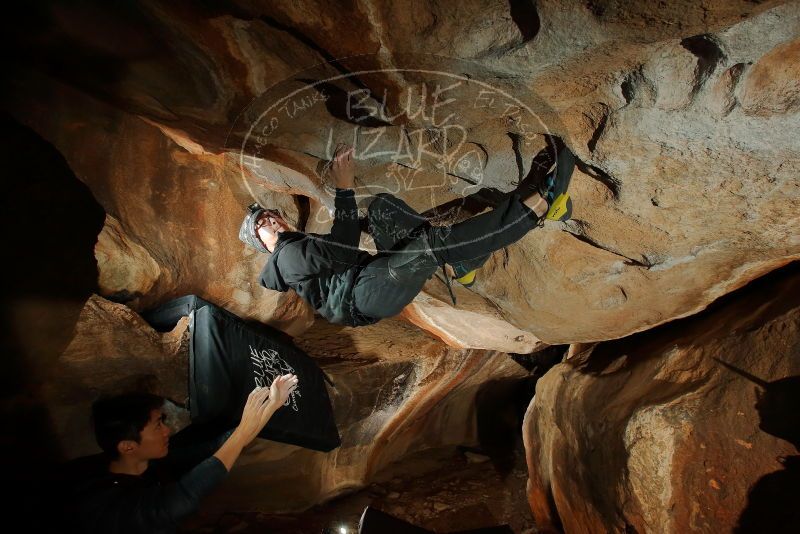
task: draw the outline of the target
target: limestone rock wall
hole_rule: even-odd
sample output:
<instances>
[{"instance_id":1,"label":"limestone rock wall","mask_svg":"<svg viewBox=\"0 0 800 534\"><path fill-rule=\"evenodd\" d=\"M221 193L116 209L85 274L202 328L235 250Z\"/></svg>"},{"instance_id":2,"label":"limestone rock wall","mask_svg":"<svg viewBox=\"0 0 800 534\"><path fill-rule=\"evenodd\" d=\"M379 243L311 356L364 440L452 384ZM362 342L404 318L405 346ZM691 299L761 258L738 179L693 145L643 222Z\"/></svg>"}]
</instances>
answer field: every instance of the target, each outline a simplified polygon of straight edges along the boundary
<instances>
[{"instance_id":1,"label":"limestone rock wall","mask_svg":"<svg viewBox=\"0 0 800 534\"><path fill-rule=\"evenodd\" d=\"M617 341L601 343L557 365L539 382L523 426L529 469L528 497L538 526L546 530L561 526L565 532L719 532L732 530L754 497L750 494L762 477L784 470L779 458L796 454L798 421L796 413L800 352L800 278L797 267L741 290L702 314ZM770 530L770 521L788 512L783 506L797 495L796 486L788 482L778 489L775 510L750 510L765 532ZM723 365L721 361L774 386L762 386ZM769 391L780 388L780 381L794 388L794 393Z\"/></svg>"},{"instance_id":2,"label":"limestone rock wall","mask_svg":"<svg viewBox=\"0 0 800 534\"><path fill-rule=\"evenodd\" d=\"M702 10L689 1L633 4L611 1L583 3L548 0L529 4L492 1L461 2L457 10L445 2L343 2L334 9L315 2L230 2L218 7L144 2L126 12L56 8L32 35L53 34L61 39L59 49L28 36L39 55L61 59L89 48L105 59L91 75L32 61L17 80L14 113L54 142L76 168L88 165L82 175L107 210L162 268L145 301L190 285L265 320L282 323L256 303L269 301L285 314L303 315L295 304L247 286L254 268L221 235L230 236L238 207L255 195L287 208L305 226L307 204L331 206L315 170L333 138L350 140L364 148L372 141L358 126L381 127L387 144L407 127L433 128L419 116L402 115L394 121L345 115L347 91L367 91L395 111L430 78L408 69L432 68L477 81L451 90L464 140L458 156L481 172L481 184L507 190L527 171L543 134L559 136L582 159L574 181L575 217L569 224L549 223L491 261L473 289L500 310L504 320L550 344L613 339L699 311L715 299L798 256L798 130L797 40L800 35L798 2L704 2ZM327 78L328 101L311 103L257 152L243 147L250 164L241 166L242 140L273 87L294 88ZM127 113L91 132L91 121L67 128L80 95L52 89L52 77ZM518 99L537 120L528 125L501 103L469 106L464 98L478 82ZM419 209L460 198L469 177L455 169L434 200L408 187L397 193ZM361 159L358 174L365 187L388 187L396 163L384 156ZM98 20L127 38L117 49L100 48L98 35L84 29ZM416 180L435 181L436 153L412 165ZM112 149L86 153L87 143ZM25 77L31 72L46 72L47 79ZM112 288L135 295L141 288ZM531 144L513 141L531 133ZM119 203L138 194L142 202ZM106 270L124 268L106 260Z\"/></svg>"},{"instance_id":3,"label":"limestone rock wall","mask_svg":"<svg viewBox=\"0 0 800 534\"><path fill-rule=\"evenodd\" d=\"M797 0L727 0L650 2L542 0L535 2L476 0L458 2L351 0L338 2L233 0L227 2L35 3L4 31L21 51L8 59L3 108L53 146L107 214L95 248L100 296L124 303L133 311L105 313L95 297L83 309L93 318L75 321L81 302L71 302L69 318L52 316L43 331L58 332L59 350L38 353L27 328L40 309L57 309L46 295L15 300L14 331L27 345L21 366L47 367L71 338L73 358L104 342L141 365L144 353L85 333L118 324L148 349L162 342L137 329L134 312L177 296L194 292L244 317L273 325L294 336L343 378L336 402L349 444L332 460L261 443L245 462L253 478L240 471L231 479L245 486L280 475L289 461L304 475L286 484L297 492L275 499L275 508L300 508L365 481L380 466L405 452L451 440L469 440L466 415L474 387L493 378L515 375L496 352L533 352L548 344L599 342L620 339L699 312L715 300L800 257L800 142L800 88L798 84L800 4ZM674 354L660 341L648 356L623 362L611 348L651 338L633 337L587 356L589 369L617 362L598 377L566 365L549 376L528 419L531 447L532 504L542 525L554 522L555 508L578 529L648 528L660 524L676 528L732 523L735 512L707 511L703 495L688 512L664 518L663 508L684 497L668 485L702 476L681 454L703 455L704 436L753 427L752 410L700 352L723 347L770 378L794 368L775 354L794 329L771 332L774 319L752 331L693 330ZM356 331L324 326L295 294L266 291L255 280L264 260L235 240L244 206L255 200L280 208L297 229L319 232L329 229L332 200L319 169L338 139L358 146L357 182L362 209L376 191L392 191L420 211L456 205L447 223L481 211L487 204L470 205L461 199L488 187L506 192L535 169L536 155L563 141L580 159L573 181L574 217L570 223L547 223L511 247L493 254L470 291L460 289L455 308L436 278L398 320ZM724 467L727 458L781 448L760 435L741 435L707 460L727 474L696 481L727 492L720 502L740 510L745 490ZM70 396L55 387L42 399L69 452L74 414L58 405L87 401L94 385L74 377ZM253 130L273 102L305 89L276 131ZM741 419L701 419L699 414L723 393L747 415ZM617 478L596 480L596 436L612 436L609 467ZM577 419L598 414L614 424L585 436ZM756 363L735 351L730 336L765 352ZM753 461L742 477L750 481L773 467ZM648 446L663 442L672 461L656 461ZM398 400L389 417L382 413L387 387ZM430 108L446 79L455 84L439 96L439 123ZM391 383L412 368L419 382ZM352 96L368 96L353 116ZM397 157L400 145L418 158ZM443 139L451 125L462 137ZM687 438L686 421L699 430ZM568 457L569 443L583 448ZM582 488L574 500L566 487Z\"/></svg>"},{"instance_id":4,"label":"limestone rock wall","mask_svg":"<svg viewBox=\"0 0 800 534\"><path fill-rule=\"evenodd\" d=\"M60 149L76 174L91 190L108 215L94 251L98 261L100 292L140 310L178 296L195 293L201 294L241 315L273 324L293 335L311 324L311 311L297 296L257 289L257 276L261 266L254 253L246 250L236 237L243 212L248 200L246 189L228 156L189 153L155 126L138 118L114 109L65 86L37 85L42 92L31 115L41 132ZM260 201L283 207L289 217L297 217L297 209L291 196L273 200L270 191L263 191Z\"/></svg>"}]
</instances>

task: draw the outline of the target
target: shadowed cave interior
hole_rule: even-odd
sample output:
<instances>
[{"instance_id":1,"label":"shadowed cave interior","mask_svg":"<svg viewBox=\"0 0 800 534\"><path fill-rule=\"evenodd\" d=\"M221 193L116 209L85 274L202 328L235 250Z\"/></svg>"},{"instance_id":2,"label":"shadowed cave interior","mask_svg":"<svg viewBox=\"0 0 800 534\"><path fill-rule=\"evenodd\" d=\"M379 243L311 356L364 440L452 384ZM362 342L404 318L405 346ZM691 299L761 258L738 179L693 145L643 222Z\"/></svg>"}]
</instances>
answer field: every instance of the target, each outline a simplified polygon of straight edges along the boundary
<instances>
[{"instance_id":1,"label":"shadowed cave interior","mask_svg":"<svg viewBox=\"0 0 800 534\"><path fill-rule=\"evenodd\" d=\"M800 243L800 3L793 1L620 2L563 0L434 2L415 1L268 2L233 0L222 2L38 2L9 12L2 31L9 54L0 123L6 186L2 214L8 250L3 287L3 467L19 532L64 529L63 515L76 515L65 478L76 459L98 453L89 416L93 400L139 390L164 396L172 429L233 427L235 420L202 421L192 384L199 359L200 308L164 328L153 328L146 312L192 294L235 317L234 324L297 350L322 377L313 394L327 402L340 440L328 451L301 444L277 430L249 445L224 479L177 528L180 532L357 532L365 507L377 514L362 532L401 532L399 520L409 532L726 532L791 532L799 519ZM569 187L572 210L568 221L547 220L484 260L469 288L436 271L400 314L366 326L332 325L294 291L269 290L258 282L267 257L236 238L246 207L254 202L278 211L292 231L327 235L333 225L336 185L325 171L337 142L353 145L361 251L381 253L366 221L375 195L391 193L436 226L454 225L491 210L526 184L544 182L564 149L576 157ZM41 514L41 502L63 503Z\"/></svg>"}]
</instances>

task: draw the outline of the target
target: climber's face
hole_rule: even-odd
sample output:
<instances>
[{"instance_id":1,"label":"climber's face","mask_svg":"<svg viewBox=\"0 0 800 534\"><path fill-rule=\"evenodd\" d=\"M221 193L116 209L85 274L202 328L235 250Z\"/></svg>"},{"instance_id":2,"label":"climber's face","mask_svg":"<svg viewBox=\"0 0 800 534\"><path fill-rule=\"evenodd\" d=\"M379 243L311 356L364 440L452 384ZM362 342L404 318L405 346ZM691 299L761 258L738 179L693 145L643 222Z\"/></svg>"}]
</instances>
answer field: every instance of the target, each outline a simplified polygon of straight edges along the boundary
<instances>
[{"instance_id":1,"label":"climber's face","mask_svg":"<svg viewBox=\"0 0 800 534\"><path fill-rule=\"evenodd\" d=\"M259 238L268 250L272 252L278 240L278 233L288 230L288 226L285 222L276 212L267 210L255 222L255 230Z\"/></svg>"}]
</instances>

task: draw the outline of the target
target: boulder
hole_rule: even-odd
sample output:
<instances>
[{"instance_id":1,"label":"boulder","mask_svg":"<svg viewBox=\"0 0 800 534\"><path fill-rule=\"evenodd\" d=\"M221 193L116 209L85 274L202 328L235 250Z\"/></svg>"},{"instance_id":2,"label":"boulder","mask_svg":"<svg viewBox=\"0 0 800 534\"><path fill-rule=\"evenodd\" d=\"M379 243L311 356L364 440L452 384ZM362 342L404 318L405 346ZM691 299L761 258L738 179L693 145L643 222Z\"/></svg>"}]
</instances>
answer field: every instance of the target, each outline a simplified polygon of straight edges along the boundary
<instances>
[{"instance_id":1,"label":"boulder","mask_svg":"<svg viewBox=\"0 0 800 534\"><path fill-rule=\"evenodd\" d=\"M800 275L795 265L734 293L701 314L623 339L581 348L539 380L535 396L528 409L523 426L529 473L528 496L538 526L545 531L560 527L566 532L645 532L730 531L748 513L765 528L788 510L750 510L758 483L770 475L783 472L780 458L798 451L797 383L800 372ZM788 482L777 489L787 499L797 493L797 487ZM783 400L783 383L795 391Z\"/></svg>"},{"instance_id":2,"label":"boulder","mask_svg":"<svg viewBox=\"0 0 800 534\"><path fill-rule=\"evenodd\" d=\"M530 171L532 159L555 135L581 159L573 181L574 217L570 223L548 223L490 262L473 291L498 310L507 324L547 343L594 342L622 337L699 311L719 297L800 256L795 230L799 207L796 89L798 2L706 2L701 10L691 2L635 6L625 2L601 1L579 4L550 0L526 7L493 0L466 2L456 11L442 5L389 6L379 2L354 2L350 9L327 9L311 0L299 3L238 2L187 9L148 2L123 9L54 7L49 21L21 38L44 58L77 57L95 48L108 64L88 77L82 69L53 71L42 61L17 66L8 104L16 116L53 142L125 233L142 265L125 274L111 256L104 256L106 295L131 296L130 305L139 308L185 292L196 293L296 334L312 323L309 310L292 296L268 293L253 283L260 262L232 240L242 207L254 198L282 207L299 229L317 229L308 219L310 207L332 207L320 169L336 140L357 145L359 203L364 209L374 192L394 192L420 212L456 203L455 216L465 214L462 198L485 187L508 191ZM418 305L406 315L457 344L467 343L462 335L426 319ZM116 28L128 39L116 50L103 49L100 30L88 31L100 19L106 32ZM45 34L62 39L58 49L34 36ZM105 151L85 151L85 146L105 146Z\"/></svg>"},{"instance_id":3,"label":"boulder","mask_svg":"<svg viewBox=\"0 0 800 534\"><path fill-rule=\"evenodd\" d=\"M570 418L609 413L607 428L575 423L567 442L591 428L569 465L579 499L564 494L562 449L535 453L539 496L531 501L542 524L556 524L554 509L579 529L690 529L733 525L749 484L772 467L749 461L738 484L723 460L742 452L779 450L743 430L754 423L750 399L692 347L726 347L736 364L773 379L791 367L768 348L794 335L762 326L729 333L699 317L673 354L666 340L641 358L620 359L635 336L699 313L720 298L800 258L800 154L797 74L800 4L797 0L678 0L669 2L464 0L455 7L448 2L290 1L27 4L7 17L10 54L2 108L34 133L72 178L81 180L105 214L105 227L72 230L90 211L91 202L63 200L75 214L67 228L81 243L59 240L59 252L44 260L34 250L8 280L31 279L11 289L7 304L14 366L14 402L40 412L39 421L56 420L61 451L77 452L72 424L98 389L112 386L117 373L152 376L148 366L165 363L158 350L179 350L179 333L155 337L135 318L137 312L184 294L198 294L247 319L267 323L293 336L338 377L340 391L333 393L348 441L333 457L261 443L228 482L253 489L252 506L299 509L367 482L375 469L413 449L471 440L467 413L475 390L490 381L515 376L502 352L533 353L548 344L571 344L576 365L559 366L542 386L536 410ZM546 222L518 242L491 255L471 289L457 288L456 306L436 279L395 319L357 330L323 324L296 294L267 291L257 281L265 259L235 239L245 206L255 201L280 210L296 230L324 232L330 228L331 187L322 170L338 140L356 145L358 203L363 212L375 193L393 192L436 224L451 224L482 211L528 176L547 169L546 155L564 144L579 157L571 186L574 208L571 222ZM668 479L712 488L677 514L664 512L682 494L657 481ZM715 422L696 415L723 396L746 415ZM685 451L703 459L712 442L722 443L707 460L724 474L690 475ZM555 376L571 378L578 409L562 410ZM68 367L57 389L42 388L60 354ZM51 291L69 286L70 270L48 268L80 263L80 291ZM99 346L115 372L86 377L97 357ZM602 363L618 347L609 376L581 372ZM611 404L628 368L640 381ZM764 358L753 362L728 344L735 338ZM543 421L544 443L557 443L561 431ZM291 492L264 494L259 477ZM666 462L652 455L652 442L674 453ZM15 196L29 175L14 165ZM606 487L586 473L613 470ZM679 368L649 367L673 355ZM614 449L598 460L592 451L608 443ZM36 190L15 208L35 207ZM690 422L691 436L670 417ZM61 191L48 182L48 198ZM37 151L29 168L40 170ZM13 216L20 229L30 219Z\"/></svg>"}]
</instances>

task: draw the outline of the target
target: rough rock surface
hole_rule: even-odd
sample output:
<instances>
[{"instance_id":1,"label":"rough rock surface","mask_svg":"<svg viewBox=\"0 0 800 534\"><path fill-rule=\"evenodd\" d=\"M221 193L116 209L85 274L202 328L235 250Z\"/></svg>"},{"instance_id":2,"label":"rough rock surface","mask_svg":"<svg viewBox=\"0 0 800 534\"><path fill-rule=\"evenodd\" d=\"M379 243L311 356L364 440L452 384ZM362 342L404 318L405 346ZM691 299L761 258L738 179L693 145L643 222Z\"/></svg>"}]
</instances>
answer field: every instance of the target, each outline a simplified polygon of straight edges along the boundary
<instances>
[{"instance_id":1,"label":"rough rock surface","mask_svg":"<svg viewBox=\"0 0 800 534\"><path fill-rule=\"evenodd\" d=\"M800 257L800 171L798 57L800 3L796 0L678 0L666 2L469 0L460 2L345 0L334 7L320 0L288 1L152 2L34 4L23 16L6 16L4 32L23 53L9 55L3 108L53 146L107 214L95 249L101 294L137 310L194 292L243 316L315 342L306 349L343 377L337 409L343 411L349 441L335 461L263 443L254 449L233 480L254 485L257 477L283 476L286 464L300 474L274 502L276 508L299 508L365 482L378 466L416 448L467 438L463 415L476 385L507 373L506 367L480 364L505 358L491 351L532 352L544 344L589 343L617 339L699 312L720 297ZM371 193L393 191L417 210L429 212L437 225L483 210L461 199L486 187L506 191L534 170L534 157L552 145L553 135L581 159L573 180L574 218L570 223L548 223L490 258L468 296L455 309L434 280L399 319L356 331L320 324L298 296L260 289L255 278L265 258L247 250L235 238L243 207L255 200L280 208L298 230L325 231L332 196L318 169L336 140L357 144L359 201L363 209ZM631 482L628 508L569 502L570 512L588 528L687 523L681 515L666 519L640 502L655 502L656 472L675 481L677 470L647 470L654 462L637 443L680 441L683 426L665 424L654 411L631 416L632 406L673 393L671 377L661 390L647 390L651 374L642 367L643 379L622 403L601 404L631 432L616 434L615 446L631 448L633 467L649 474ZM66 296L37 286L9 300L20 370L49 367L67 344L90 287ZM145 333L124 313L105 313L93 298L68 355L90 354L91 343L124 349L85 330L124 322L141 347L156 347L164 342ZM62 407L50 405L39 418L67 430L61 450L70 451L79 427L64 427ZM37 410L42 380L36 379L31 400L20 387L14 402ZM379 409L387 392L405 399L387 420ZM731 510L740 504L744 488L729 477ZM719 391L696 386L697 403L709 403ZM412 368L421 381L388 386ZM699 363L686 373L712 377L711 368ZM130 351L132 361L145 365L144 352ZM84 403L91 392L74 378ZM647 436L647 417L662 434ZM273 132L269 112L282 120ZM569 505L556 487L557 504ZM617 497L591 489L609 502ZM370 96L353 107L352 97Z\"/></svg>"},{"instance_id":2,"label":"rough rock surface","mask_svg":"<svg viewBox=\"0 0 800 534\"><path fill-rule=\"evenodd\" d=\"M501 265L495 256L476 292L495 304L506 321L550 344L617 338L701 310L715 299L798 256L798 120L797 54L800 13L797 2L711 1L699 6L687 1L636 5L608 0L579 3L548 0L529 5L496 1L463 2L457 12L445 3L348 2L334 10L315 2L231 2L222 7L145 3L125 14L103 9L91 16L80 9L56 8L47 30L65 40L59 51L34 40L37 51L63 59L74 46L99 47L96 34L79 37L79 30L98 20L127 37L124 45L101 53L120 69L97 69L93 77L77 71L37 68L132 115L97 123L98 109L72 111L79 96L54 88L51 80L20 78L16 115L53 141L124 229L158 263L161 274L142 300L157 300L186 286L295 333L311 323L295 302L246 286L252 279L253 261L227 242L247 189L281 204L306 210L303 197L331 206L315 169L334 139L354 139L362 150L360 183L368 189L402 186L398 193L418 209L456 199L479 170L480 184L507 190L528 169L532 150L546 132L561 137L583 161L574 182L575 216L571 224L548 224L509 250ZM372 104L384 95L391 112L402 108L428 76L406 70L424 67L457 74L469 82L447 92L464 138L448 168L453 182L441 182L434 199L409 184L437 185L436 164L449 145L430 144L407 127L435 128L420 114L353 116L346 92L371 91ZM245 161L238 158L245 132L272 96L329 77L338 78L318 86L327 99L301 101L266 144L253 151L245 140ZM379 128L384 135L375 147L390 148L407 131L413 148L425 147L423 158L406 168L387 156L364 155L371 139L362 127ZM495 104L467 105L479 82L495 89ZM501 90L528 106L535 123L502 105ZM89 155L81 147L103 143L111 153ZM121 197L144 197L123 207ZM145 288L129 287L131 296Z\"/></svg>"},{"instance_id":3,"label":"rough rock surface","mask_svg":"<svg viewBox=\"0 0 800 534\"><path fill-rule=\"evenodd\" d=\"M514 327L504 320L501 313L488 302L455 283L452 288L457 301L454 305L442 281L437 279L429 282L426 289L422 291L412 303L403 310L402 317L414 324L440 338L451 347L466 348L480 348L515 353L530 353L547 346L530 333Z\"/></svg>"},{"instance_id":4,"label":"rough rock surface","mask_svg":"<svg viewBox=\"0 0 800 534\"><path fill-rule=\"evenodd\" d=\"M294 335L312 323L312 311L293 293L282 294L258 288L257 277L261 264L256 253L247 250L236 237L243 211L249 200L246 185L227 156L189 153L154 126L62 87L61 102L63 113L53 113L52 101L36 110L38 119L54 138L76 173L90 188L107 213L106 226L99 237L95 252L100 272L100 290L106 295L140 310L175 297L193 293L201 294L243 316L265 322ZM258 200L281 207L290 220L296 220L297 209L291 197L274 199L269 191L263 191ZM119 132L112 143L107 142L107 129ZM59 133L56 128L61 121L74 126ZM85 149L104 144L103 151Z\"/></svg>"},{"instance_id":5,"label":"rough rock surface","mask_svg":"<svg viewBox=\"0 0 800 534\"><path fill-rule=\"evenodd\" d=\"M412 452L440 446L477 445L476 397L486 381L524 378L528 373L506 354L492 351L453 348L412 326L397 320L388 320L366 328L341 328L319 321L301 337L295 339L296 344L316 359L336 386L329 391L343 445L328 454L259 439L247 451L205 510L211 513L233 510L289 511L305 508L341 493L365 486L378 470ZM82 311L75 335L59 361L58 379L48 385L58 440L69 457L95 452L87 417L89 403L98 396L141 387L182 403L186 396L188 365L187 323L184 318L170 333L157 333L128 307L93 295ZM187 424L188 414L178 412L178 423Z\"/></svg>"},{"instance_id":6,"label":"rough rock surface","mask_svg":"<svg viewBox=\"0 0 800 534\"><path fill-rule=\"evenodd\" d=\"M730 532L748 505L748 492L762 476L781 470L780 457L797 453L786 433L773 431L775 415L782 426L798 425L796 411L788 403L782 413L768 413L759 398L765 390L717 362L722 361L769 383L790 377L796 381L800 371L800 276L796 268L744 288L700 315L619 340L601 343L569 358L540 380L523 425L529 472L528 496L539 529L549 529L561 524L565 532ZM796 492L796 487L785 485L781 491ZM771 514L760 516L765 527Z\"/></svg>"}]
</instances>

